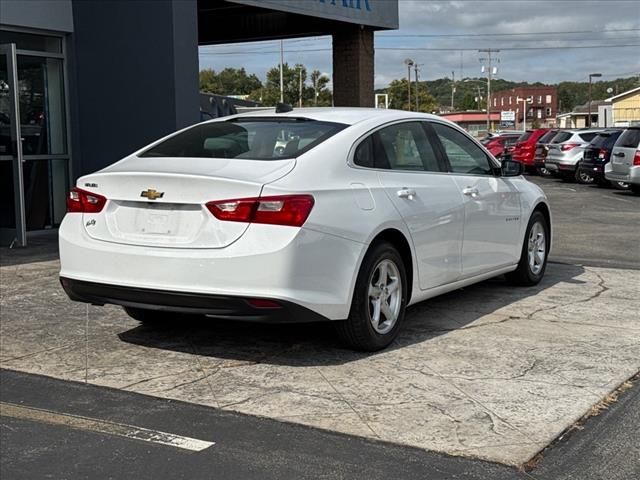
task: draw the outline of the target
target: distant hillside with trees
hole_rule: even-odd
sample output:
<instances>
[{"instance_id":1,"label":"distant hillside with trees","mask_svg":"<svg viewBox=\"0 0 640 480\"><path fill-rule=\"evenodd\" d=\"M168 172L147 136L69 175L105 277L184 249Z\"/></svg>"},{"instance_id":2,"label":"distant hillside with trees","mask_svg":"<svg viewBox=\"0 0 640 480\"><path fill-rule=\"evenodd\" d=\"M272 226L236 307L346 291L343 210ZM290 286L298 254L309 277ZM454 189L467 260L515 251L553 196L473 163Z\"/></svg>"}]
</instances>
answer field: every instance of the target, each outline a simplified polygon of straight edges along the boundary
<instances>
[{"instance_id":1,"label":"distant hillside with trees","mask_svg":"<svg viewBox=\"0 0 640 480\"><path fill-rule=\"evenodd\" d=\"M477 109L478 86L481 95L484 99L486 95L486 77L465 79L455 83L456 90L454 98L454 109L459 110ZM561 112L567 112L579 105L585 104L588 100L588 82L561 82L557 84L549 84L558 88L559 105ZM640 86L640 76L631 77L605 81L597 81L592 84L592 100L602 100L617 94ZM419 90L433 97L437 106L450 107L452 83L450 78L443 78L431 81L421 81ZM533 83L525 82L514 82L499 78L492 80L491 88L492 92L530 86L541 86L546 84L538 82ZM395 80L385 89L377 89L376 93L392 93L394 83L400 80ZM406 90L406 79L402 79L404 84ZM607 92L608 88L612 88L612 93Z\"/></svg>"},{"instance_id":2,"label":"distant hillside with trees","mask_svg":"<svg viewBox=\"0 0 640 480\"><path fill-rule=\"evenodd\" d=\"M251 99L267 105L273 105L280 100L280 82L279 66L275 66L267 72L267 78L264 83L254 74L248 74L245 69L226 68L217 72L210 69L199 71L200 90L204 92L225 95L246 95ZM284 88L284 101L292 105L297 105L300 97L300 74L303 82L302 97L304 106L332 106L332 91L328 88L329 78L316 69L309 73L305 66L298 64L290 66L286 62L283 66ZM442 107L450 108L452 83L450 78L443 78L435 80L419 82L419 110L425 112L437 112ZM471 110L479 107L476 97L480 94L486 103L486 77L477 77L455 82L454 110ZM559 106L560 112L567 112L588 101L588 82L561 82L553 85L558 88ZM594 82L592 86L592 100L601 100L640 86L640 76L611 80ZM390 108L407 109L408 105L407 78L392 80L387 88L379 89L375 93L389 93ZM542 83L514 82L498 78L492 80L492 92L520 87L546 85ZM415 108L415 84L412 83L412 107ZM606 92L611 87L612 93ZM487 104L481 103L480 108Z\"/></svg>"}]
</instances>

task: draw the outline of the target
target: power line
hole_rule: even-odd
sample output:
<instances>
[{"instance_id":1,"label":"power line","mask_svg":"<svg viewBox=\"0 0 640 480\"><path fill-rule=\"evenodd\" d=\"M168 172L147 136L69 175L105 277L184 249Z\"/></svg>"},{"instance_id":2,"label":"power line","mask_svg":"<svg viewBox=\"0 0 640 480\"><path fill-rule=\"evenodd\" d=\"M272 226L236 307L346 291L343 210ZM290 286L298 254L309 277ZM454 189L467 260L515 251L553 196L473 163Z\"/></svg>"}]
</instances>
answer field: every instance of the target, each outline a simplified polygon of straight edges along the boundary
<instances>
[{"instance_id":1,"label":"power line","mask_svg":"<svg viewBox=\"0 0 640 480\"><path fill-rule=\"evenodd\" d=\"M617 44L613 45L560 46L553 47L549 46L545 47L510 47L500 46L500 50L505 51L534 50L557 50L580 49L596 49L615 48L640 47L640 44ZM415 47L376 47L375 50L394 50L417 51L477 51L481 49L477 48L449 48ZM210 52L200 52L200 55L206 56L209 55L250 55L270 53L279 53L279 50L265 51L260 51ZM332 48L320 48L318 49L286 50L286 53L297 53L320 52L332 51Z\"/></svg>"},{"instance_id":2,"label":"power line","mask_svg":"<svg viewBox=\"0 0 640 480\"><path fill-rule=\"evenodd\" d=\"M583 34L604 33L635 32L639 32L640 28L634 28L630 29L602 30L561 31L549 32L532 32L526 33L522 32L512 33L493 33L459 34L379 34L377 38L398 37L409 38L413 37L428 38L457 37L482 37L505 36L522 36L545 35Z\"/></svg>"}]
</instances>

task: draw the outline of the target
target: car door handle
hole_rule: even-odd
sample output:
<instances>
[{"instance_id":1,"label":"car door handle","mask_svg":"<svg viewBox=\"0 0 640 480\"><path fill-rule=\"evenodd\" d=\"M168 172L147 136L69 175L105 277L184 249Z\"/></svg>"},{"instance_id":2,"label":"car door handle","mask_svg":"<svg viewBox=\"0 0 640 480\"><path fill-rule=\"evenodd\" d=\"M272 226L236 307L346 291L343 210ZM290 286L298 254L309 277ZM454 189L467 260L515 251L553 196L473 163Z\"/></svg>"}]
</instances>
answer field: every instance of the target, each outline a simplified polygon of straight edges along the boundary
<instances>
[{"instance_id":1,"label":"car door handle","mask_svg":"<svg viewBox=\"0 0 640 480\"><path fill-rule=\"evenodd\" d=\"M468 196L475 197L479 194L479 190L477 188L473 187L467 187L462 190L463 194Z\"/></svg>"},{"instance_id":2,"label":"car door handle","mask_svg":"<svg viewBox=\"0 0 640 480\"><path fill-rule=\"evenodd\" d=\"M412 189L407 189L405 186L405 188L398 190L397 193L398 197L403 198L407 198L411 201L416 195L416 191Z\"/></svg>"},{"instance_id":3,"label":"car door handle","mask_svg":"<svg viewBox=\"0 0 640 480\"><path fill-rule=\"evenodd\" d=\"M614 155L616 157L624 157L625 155L625 153L623 152L615 152Z\"/></svg>"}]
</instances>

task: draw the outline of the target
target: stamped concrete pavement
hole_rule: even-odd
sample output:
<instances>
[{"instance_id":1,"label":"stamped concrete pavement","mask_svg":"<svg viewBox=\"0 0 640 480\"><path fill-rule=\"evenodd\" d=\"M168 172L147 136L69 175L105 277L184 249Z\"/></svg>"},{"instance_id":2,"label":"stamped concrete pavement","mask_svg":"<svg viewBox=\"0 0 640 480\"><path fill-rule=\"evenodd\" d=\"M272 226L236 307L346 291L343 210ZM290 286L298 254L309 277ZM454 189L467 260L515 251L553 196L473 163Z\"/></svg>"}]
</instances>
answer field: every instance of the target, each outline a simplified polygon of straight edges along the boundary
<instances>
[{"instance_id":1,"label":"stamped concrete pavement","mask_svg":"<svg viewBox=\"0 0 640 480\"><path fill-rule=\"evenodd\" d=\"M389 350L369 355L344 350L335 340L330 325L267 326L210 320L180 322L165 330L140 326L117 307L89 307L69 301L58 285L56 259L35 263L9 264L0 268L1 286L0 362L3 368L83 382L234 411L447 453L516 465L526 462L618 385L640 370L640 271L550 264L543 284L532 288L513 288L498 278L410 307L402 334Z\"/></svg>"}]
</instances>

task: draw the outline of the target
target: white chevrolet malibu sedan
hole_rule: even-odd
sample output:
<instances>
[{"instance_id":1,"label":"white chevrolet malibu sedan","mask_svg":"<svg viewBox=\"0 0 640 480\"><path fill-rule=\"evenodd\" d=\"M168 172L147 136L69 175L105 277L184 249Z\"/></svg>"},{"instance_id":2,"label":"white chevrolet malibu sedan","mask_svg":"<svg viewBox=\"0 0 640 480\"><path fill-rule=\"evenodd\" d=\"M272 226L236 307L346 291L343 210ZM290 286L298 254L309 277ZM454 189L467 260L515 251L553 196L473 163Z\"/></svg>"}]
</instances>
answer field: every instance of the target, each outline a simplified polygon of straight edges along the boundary
<instances>
[{"instance_id":1,"label":"white chevrolet malibu sedan","mask_svg":"<svg viewBox=\"0 0 640 480\"><path fill-rule=\"evenodd\" d=\"M172 134L95 173L80 178L68 196L68 212L59 230L62 285L71 299L98 305L120 304L131 317L146 323L176 320L179 314L197 314L217 318L272 322L334 321L341 338L353 348L372 351L387 347L398 334L408 305L502 274L515 284L534 285L543 278L551 243L551 214L544 192L521 176L521 164L511 161L497 162L479 143L455 125L436 116L392 110L349 108L321 108L244 114L201 123Z\"/></svg>"}]
</instances>

